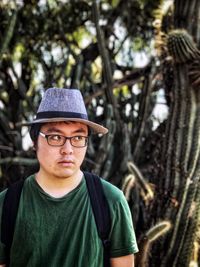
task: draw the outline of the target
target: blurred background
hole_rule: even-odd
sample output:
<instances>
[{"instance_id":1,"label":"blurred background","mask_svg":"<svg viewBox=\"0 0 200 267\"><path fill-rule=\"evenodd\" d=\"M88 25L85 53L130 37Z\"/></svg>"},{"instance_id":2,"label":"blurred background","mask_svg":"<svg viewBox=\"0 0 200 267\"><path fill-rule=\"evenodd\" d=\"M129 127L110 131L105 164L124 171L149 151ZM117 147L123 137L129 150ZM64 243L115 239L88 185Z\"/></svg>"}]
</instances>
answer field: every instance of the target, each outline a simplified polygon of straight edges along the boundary
<instances>
[{"instance_id":1,"label":"blurred background","mask_svg":"<svg viewBox=\"0 0 200 267\"><path fill-rule=\"evenodd\" d=\"M199 184L200 172L200 26L200 0L98 0L0 0L0 184L1 191L17 180L23 179L38 170L38 165L29 135L28 127L22 127L22 123L33 119L44 91L49 87L76 88L81 89L89 114L89 118L109 128L109 133L105 136L91 136L85 162L83 168L94 172L122 189L130 206L140 251L136 257L136 267L199 267L200 221L200 188Z\"/></svg>"}]
</instances>

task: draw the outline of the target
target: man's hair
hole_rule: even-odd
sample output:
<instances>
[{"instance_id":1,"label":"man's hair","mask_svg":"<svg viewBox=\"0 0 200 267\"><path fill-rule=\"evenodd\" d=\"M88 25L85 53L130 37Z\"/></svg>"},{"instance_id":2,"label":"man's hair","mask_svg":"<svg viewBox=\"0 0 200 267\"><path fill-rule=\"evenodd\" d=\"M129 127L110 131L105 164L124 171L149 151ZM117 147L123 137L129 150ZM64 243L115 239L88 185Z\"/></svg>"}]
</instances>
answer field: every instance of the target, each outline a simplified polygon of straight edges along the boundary
<instances>
[{"instance_id":1,"label":"man's hair","mask_svg":"<svg viewBox=\"0 0 200 267\"><path fill-rule=\"evenodd\" d=\"M43 123L34 123L36 124L32 124L29 132L30 134L30 136L34 144L38 143L37 142L37 141L41 127L42 127Z\"/></svg>"}]
</instances>

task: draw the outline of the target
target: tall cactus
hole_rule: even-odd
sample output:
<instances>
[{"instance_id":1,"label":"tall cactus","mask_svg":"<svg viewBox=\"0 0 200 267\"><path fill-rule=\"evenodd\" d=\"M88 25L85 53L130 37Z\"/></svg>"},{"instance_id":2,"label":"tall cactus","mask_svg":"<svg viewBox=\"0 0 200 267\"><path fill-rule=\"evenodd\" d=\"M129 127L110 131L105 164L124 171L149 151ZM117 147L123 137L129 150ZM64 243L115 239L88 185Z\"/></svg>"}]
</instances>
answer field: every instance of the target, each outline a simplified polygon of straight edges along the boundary
<instances>
[{"instance_id":1,"label":"tall cactus","mask_svg":"<svg viewBox=\"0 0 200 267\"><path fill-rule=\"evenodd\" d=\"M165 177L164 181L160 186L160 190L170 198L176 199L177 206L172 205L171 201L162 200L162 212L164 219L168 219L174 222L172 230L166 239L164 239L160 242L163 252L160 265L162 267L168 266L177 267L188 267L190 262L193 248L193 244L195 240L195 232L197 231L199 215L199 210L200 156L200 91L192 86L188 76L188 70L194 59L200 61L200 53L191 36L186 30L178 29L170 32L167 39L168 49L169 53L172 58L174 72L173 95L173 100L170 111L170 117L167 128L165 149L163 157Z\"/></svg>"}]
</instances>

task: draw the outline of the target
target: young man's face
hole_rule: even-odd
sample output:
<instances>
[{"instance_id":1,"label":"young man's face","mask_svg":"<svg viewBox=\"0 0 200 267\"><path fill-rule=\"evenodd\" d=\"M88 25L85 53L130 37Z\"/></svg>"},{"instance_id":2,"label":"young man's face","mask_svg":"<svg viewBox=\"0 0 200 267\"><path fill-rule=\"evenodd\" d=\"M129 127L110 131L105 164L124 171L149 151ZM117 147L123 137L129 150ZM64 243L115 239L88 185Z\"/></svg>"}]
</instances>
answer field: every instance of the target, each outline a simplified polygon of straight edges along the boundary
<instances>
[{"instance_id":1,"label":"young man's face","mask_svg":"<svg viewBox=\"0 0 200 267\"><path fill-rule=\"evenodd\" d=\"M63 179L68 178L72 178L76 176L80 171L80 167L84 159L86 152L87 147L82 147L80 148L72 146L69 139L65 141L65 144L59 147L51 146L47 143L47 139L40 135L39 134L38 138L36 151L38 160L40 165L40 173L48 177ZM46 135L54 134L57 135L62 135L67 137L78 136L88 136L88 127L84 124L77 122L59 122L55 123L47 123L42 126L40 132Z\"/></svg>"}]
</instances>

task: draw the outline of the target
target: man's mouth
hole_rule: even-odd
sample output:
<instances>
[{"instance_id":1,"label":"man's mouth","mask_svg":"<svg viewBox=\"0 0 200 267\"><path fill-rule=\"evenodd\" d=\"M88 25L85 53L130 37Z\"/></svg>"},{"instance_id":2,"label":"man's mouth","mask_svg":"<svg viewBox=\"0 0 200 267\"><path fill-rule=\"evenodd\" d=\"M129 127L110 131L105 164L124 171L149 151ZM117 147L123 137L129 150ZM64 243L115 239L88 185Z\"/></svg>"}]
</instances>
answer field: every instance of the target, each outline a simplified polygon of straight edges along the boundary
<instances>
[{"instance_id":1,"label":"man's mouth","mask_svg":"<svg viewBox=\"0 0 200 267\"><path fill-rule=\"evenodd\" d=\"M66 159L58 161L58 164L67 165L65 166L70 166L74 164L75 163L71 160L64 160Z\"/></svg>"}]
</instances>

